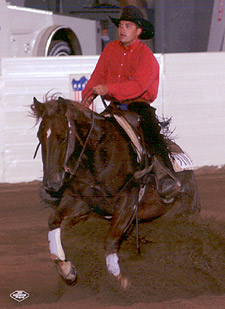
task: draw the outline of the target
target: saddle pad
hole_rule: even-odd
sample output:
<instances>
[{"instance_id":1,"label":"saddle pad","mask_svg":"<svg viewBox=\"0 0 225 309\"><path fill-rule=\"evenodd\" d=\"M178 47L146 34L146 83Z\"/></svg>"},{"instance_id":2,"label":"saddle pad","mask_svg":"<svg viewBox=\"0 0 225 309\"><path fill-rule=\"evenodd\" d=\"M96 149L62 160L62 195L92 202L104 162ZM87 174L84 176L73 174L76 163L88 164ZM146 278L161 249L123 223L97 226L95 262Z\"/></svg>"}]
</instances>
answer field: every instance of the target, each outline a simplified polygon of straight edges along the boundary
<instances>
[{"instance_id":1,"label":"saddle pad","mask_svg":"<svg viewBox=\"0 0 225 309\"><path fill-rule=\"evenodd\" d=\"M140 143L137 136L131 126L123 116L118 116L120 115L113 114L114 117L118 123L125 131L131 140L133 144L136 149L137 155L137 159L138 163L140 163L142 159L143 152L144 152L143 148ZM186 170L192 170L196 168L193 162L190 157L187 153L183 152L178 153L172 152L170 158L172 164L175 172L180 172Z\"/></svg>"},{"instance_id":2,"label":"saddle pad","mask_svg":"<svg viewBox=\"0 0 225 309\"><path fill-rule=\"evenodd\" d=\"M118 123L125 131L131 140L136 149L137 153L137 160L139 164L141 162L143 153L143 149L137 137L137 136L131 126L123 116L119 116L115 114L113 114L114 117Z\"/></svg>"},{"instance_id":3,"label":"saddle pad","mask_svg":"<svg viewBox=\"0 0 225 309\"><path fill-rule=\"evenodd\" d=\"M180 172L186 170L192 170L196 168L192 160L188 154L184 152L178 153L173 153L172 151L170 158L172 164L175 172Z\"/></svg>"}]
</instances>

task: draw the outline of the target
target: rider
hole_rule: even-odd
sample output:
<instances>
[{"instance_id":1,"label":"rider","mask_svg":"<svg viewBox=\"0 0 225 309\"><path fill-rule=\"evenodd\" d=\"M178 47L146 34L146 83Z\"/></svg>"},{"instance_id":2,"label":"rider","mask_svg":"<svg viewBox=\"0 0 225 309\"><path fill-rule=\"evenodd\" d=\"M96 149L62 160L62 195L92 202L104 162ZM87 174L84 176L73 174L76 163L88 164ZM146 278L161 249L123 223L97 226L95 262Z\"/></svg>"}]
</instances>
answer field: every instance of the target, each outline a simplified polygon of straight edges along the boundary
<instances>
[{"instance_id":1,"label":"rider","mask_svg":"<svg viewBox=\"0 0 225 309\"><path fill-rule=\"evenodd\" d=\"M141 40L146 40L151 39L154 35L154 28L152 24L143 18L143 14L137 7L131 6L126 6L123 10L119 19L110 17L111 21L117 26L118 30L119 40L108 43L104 49L92 74L82 94L83 98L88 96L89 92L92 90L94 94L102 96L107 99L112 101L107 110L113 107L134 111L141 116L141 120L140 125L143 131L145 143L147 147L151 148L151 152L159 155L161 164L155 168L162 169L162 166L171 170L171 163L168 157L168 152L167 145L164 138L160 133L161 128L155 113L155 109L149 105L157 98L159 79L159 65L151 50ZM166 198L172 192L176 192L176 183L175 178L166 173L159 179L161 183L158 182L159 193ZM92 102L94 97L90 96L85 103L88 107Z\"/></svg>"}]
</instances>

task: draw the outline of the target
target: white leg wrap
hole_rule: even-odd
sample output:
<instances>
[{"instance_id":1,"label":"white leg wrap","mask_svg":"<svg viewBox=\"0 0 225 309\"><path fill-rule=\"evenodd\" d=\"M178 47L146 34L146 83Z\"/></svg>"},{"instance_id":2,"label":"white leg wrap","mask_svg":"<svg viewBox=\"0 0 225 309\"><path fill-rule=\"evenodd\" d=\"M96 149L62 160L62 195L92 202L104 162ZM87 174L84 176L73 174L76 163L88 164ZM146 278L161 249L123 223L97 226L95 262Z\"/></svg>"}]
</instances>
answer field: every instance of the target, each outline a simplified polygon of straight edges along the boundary
<instances>
[{"instance_id":1,"label":"white leg wrap","mask_svg":"<svg viewBox=\"0 0 225 309\"><path fill-rule=\"evenodd\" d=\"M49 231L48 236L50 252L60 259L60 260L65 261L65 255L64 251L62 247L61 240L61 235L60 228L56 228L55 230Z\"/></svg>"},{"instance_id":2,"label":"white leg wrap","mask_svg":"<svg viewBox=\"0 0 225 309\"><path fill-rule=\"evenodd\" d=\"M109 272L113 274L113 275L117 277L119 274L120 276L120 268L118 262L119 259L116 253L112 254L108 254L110 255L106 256L106 261L107 267Z\"/></svg>"}]
</instances>

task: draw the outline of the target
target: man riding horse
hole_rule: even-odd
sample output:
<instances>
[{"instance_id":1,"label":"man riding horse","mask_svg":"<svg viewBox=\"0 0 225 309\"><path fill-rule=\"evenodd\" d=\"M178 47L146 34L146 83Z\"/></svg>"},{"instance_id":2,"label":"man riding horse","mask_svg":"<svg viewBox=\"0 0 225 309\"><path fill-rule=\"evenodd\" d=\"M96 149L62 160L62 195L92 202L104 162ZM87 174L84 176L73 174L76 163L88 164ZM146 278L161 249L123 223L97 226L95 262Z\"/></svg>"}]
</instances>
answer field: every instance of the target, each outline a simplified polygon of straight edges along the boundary
<instances>
[{"instance_id":1,"label":"man riding horse","mask_svg":"<svg viewBox=\"0 0 225 309\"><path fill-rule=\"evenodd\" d=\"M135 112L140 117L140 124L144 137L144 143L149 153L153 153L157 159L157 163L154 167L158 191L165 201L168 200L180 190L179 185L172 167L171 162L168 156L168 145L164 137L160 132L161 128L160 124L155 114L155 109L149 105L157 98L159 82L159 65L151 50L141 40L146 40L151 39L154 35L154 28L152 24L143 18L143 13L136 7L132 6L128 6L123 9L120 19L110 17L111 21L117 26L118 30L119 40L108 43L104 49L92 74L83 92L83 99L92 90L93 96L89 96L85 103L86 106L90 106L95 96L99 95L111 102L106 110L109 112L115 109L130 112Z\"/></svg>"}]
</instances>

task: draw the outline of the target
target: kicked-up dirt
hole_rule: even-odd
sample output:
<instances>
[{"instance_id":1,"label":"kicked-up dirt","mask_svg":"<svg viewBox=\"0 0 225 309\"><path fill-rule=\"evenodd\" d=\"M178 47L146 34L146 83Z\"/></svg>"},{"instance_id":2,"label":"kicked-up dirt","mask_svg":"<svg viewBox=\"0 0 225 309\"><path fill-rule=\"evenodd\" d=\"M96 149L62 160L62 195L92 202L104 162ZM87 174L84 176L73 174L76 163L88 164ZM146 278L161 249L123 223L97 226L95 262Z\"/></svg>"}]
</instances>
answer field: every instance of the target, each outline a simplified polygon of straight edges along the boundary
<instances>
[{"instance_id":1,"label":"kicked-up dirt","mask_svg":"<svg viewBox=\"0 0 225 309\"><path fill-rule=\"evenodd\" d=\"M65 228L62 235L67 256L76 266L78 273L78 280L76 286L67 286L59 276L50 258L47 236L48 232L47 219L52 210L44 208L40 205L38 196L39 182L12 184L0 184L0 218L1 222L0 269L0 308L105 308L150 308L154 309L187 308L211 308L219 309L225 308L225 168L205 167L195 171L202 205L201 213L194 216L182 216L175 219L163 217L151 222L139 224L141 249L141 255L137 253L136 247L135 228L127 235L122 244L119 252L121 271L129 279L129 287L124 291L113 277L108 274L106 267L103 246L103 241L110 223L97 217L93 217L70 228ZM26 291L27 299L19 301L15 300L9 295L17 291Z\"/></svg>"}]
</instances>

